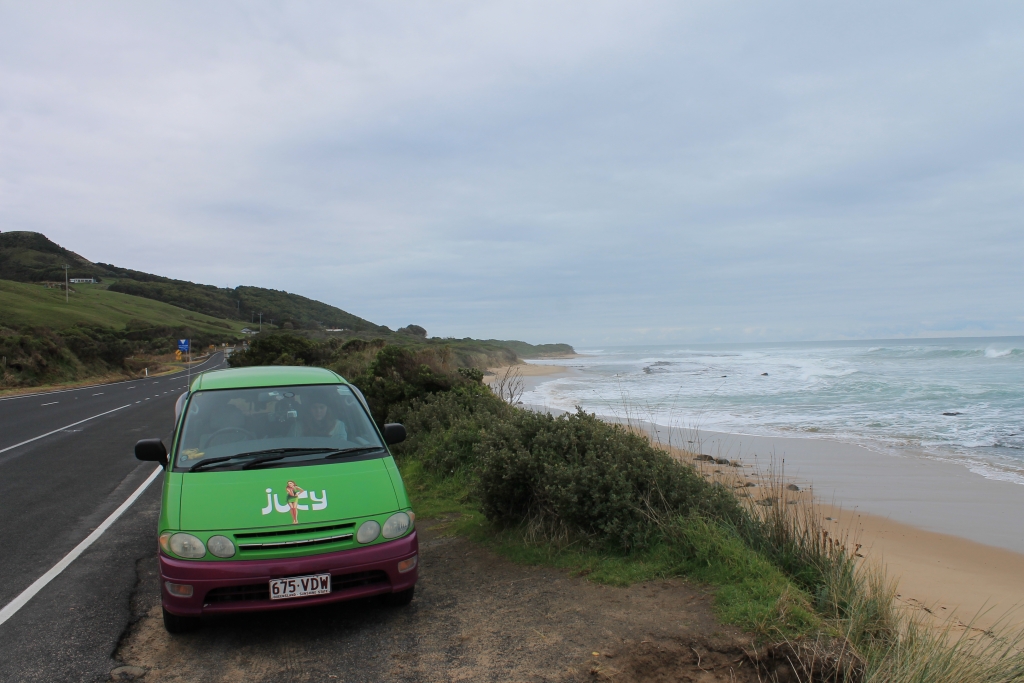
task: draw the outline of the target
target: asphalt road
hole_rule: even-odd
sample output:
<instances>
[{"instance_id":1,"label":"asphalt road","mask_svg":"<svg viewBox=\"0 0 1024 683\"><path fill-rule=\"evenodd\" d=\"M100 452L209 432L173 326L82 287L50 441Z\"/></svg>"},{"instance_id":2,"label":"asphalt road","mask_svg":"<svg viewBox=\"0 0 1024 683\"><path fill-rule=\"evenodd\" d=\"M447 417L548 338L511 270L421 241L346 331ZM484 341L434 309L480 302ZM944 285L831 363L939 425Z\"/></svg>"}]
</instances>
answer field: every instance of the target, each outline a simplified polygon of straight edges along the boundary
<instances>
[{"instance_id":1,"label":"asphalt road","mask_svg":"<svg viewBox=\"0 0 1024 683\"><path fill-rule=\"evenodd\" d=\"M0 608L8 604L67 555L128 498L157 467L134 459L133 446L140 438L161 437L169 444L175 400L187 389L185 373L167 376L35 395L0 399ZM154 554L156 519L159 511L160 477L99 539L0 627L0 681L106 681L114 664L110 657L130 620L129 599L137 580L136 563ZM224 367L222 354L216 354L192 373Z\"/></svg>"}]
</instances>

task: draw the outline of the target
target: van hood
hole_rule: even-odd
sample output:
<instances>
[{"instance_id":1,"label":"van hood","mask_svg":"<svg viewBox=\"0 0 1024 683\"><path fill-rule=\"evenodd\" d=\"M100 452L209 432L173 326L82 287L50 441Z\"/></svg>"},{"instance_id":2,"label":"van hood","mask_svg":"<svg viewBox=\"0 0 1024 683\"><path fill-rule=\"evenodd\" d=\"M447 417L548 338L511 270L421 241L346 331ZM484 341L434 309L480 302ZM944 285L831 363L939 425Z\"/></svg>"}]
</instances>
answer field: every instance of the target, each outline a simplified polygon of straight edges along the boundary
<instances>
[{"instance_id":1,"label":"van hood","mask_svg":"<svg viewBox=\"0 0 1024 683\"><path fill-rule=\"evenodd\" d=\"M276 527L293 523L287 488L289 481L293 482L298 524L321 523L387 513L399 508L393 484L383 458L287 468L186 473L182 478L180 528L185 531L208 531Z\"/></svg>"}]
</instances>

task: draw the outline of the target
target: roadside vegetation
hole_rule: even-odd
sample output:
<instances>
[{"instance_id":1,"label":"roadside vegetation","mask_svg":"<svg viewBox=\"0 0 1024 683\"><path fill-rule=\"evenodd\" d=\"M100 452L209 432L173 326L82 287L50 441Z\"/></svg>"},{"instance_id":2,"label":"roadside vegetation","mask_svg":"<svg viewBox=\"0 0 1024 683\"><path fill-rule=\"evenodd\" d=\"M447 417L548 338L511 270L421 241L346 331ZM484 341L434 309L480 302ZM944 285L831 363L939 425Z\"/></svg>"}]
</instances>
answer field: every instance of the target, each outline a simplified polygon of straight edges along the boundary
<instances>
[{"instance_id":1,"label":"roadside vegetation","mask_svg":"<svg viewBox=\"0 0 1024 683\"><path fill-rule=\"evenodd\" d=\"M581 411L557 417L532 412L504 401L482 383L482 372L457 366L450 351L402 348L377 342L320 346L308 353L300 343L278 340L279 349L266 348L237 359L245 365L264 360L322 365L338 371L363 389L377 421L405 423L410 438L393 449L419 515L441 521L447 533L467 535L520 562L560 567L602 583L622 585L654 579L682 577L714 586L719 617L756 634L754 661L788 661L799 681L887 681L906 682L1015 681L1024 677L1021 639L996 630L938 630L895 606L895 588L880 569L860 565L848 539L831 535L810 503L791 503L785 481L769 472L759 483L757 497L745 498L701 468L705 463L693 454L670 453L629 427L607 423Z\"/></svg>"},{"instance_id":2,"label":"roadside vegetation","mask_svg":"<svg viewBox=\"0 0 1024 683\"><path fill-rule=\"evenodd\" d=\"M157 357L172 353L179 338L191 337L195 348L218 342L221 337L212 337L189 328L174 328L152 325L144 321L130 321L123 329L115 329L99 325L78 324L56 331L47 327L10 328L0 325L0 390L67 383L100 378L120 379L138 376L147 368L153 371L163 365Z\"/></svg>"}]
</instances>

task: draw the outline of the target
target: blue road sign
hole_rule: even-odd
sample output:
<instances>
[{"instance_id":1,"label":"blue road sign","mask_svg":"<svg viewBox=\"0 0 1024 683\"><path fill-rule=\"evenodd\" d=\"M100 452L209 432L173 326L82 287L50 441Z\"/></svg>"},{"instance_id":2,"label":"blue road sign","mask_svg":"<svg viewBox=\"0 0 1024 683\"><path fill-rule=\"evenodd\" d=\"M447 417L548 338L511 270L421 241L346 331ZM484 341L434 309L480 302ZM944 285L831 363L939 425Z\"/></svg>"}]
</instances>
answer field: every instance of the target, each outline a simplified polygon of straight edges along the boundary
<instances>
[{"instance_id":1,"label":"blue road sign","mask_svg":"<svg viewBox=\"0 0 1024 683\"><path fill-rule=\"evenodd\" d=\"M178 349L184 353L189 352L189 339L178 339Z\"/></svg>"}]
</instances>

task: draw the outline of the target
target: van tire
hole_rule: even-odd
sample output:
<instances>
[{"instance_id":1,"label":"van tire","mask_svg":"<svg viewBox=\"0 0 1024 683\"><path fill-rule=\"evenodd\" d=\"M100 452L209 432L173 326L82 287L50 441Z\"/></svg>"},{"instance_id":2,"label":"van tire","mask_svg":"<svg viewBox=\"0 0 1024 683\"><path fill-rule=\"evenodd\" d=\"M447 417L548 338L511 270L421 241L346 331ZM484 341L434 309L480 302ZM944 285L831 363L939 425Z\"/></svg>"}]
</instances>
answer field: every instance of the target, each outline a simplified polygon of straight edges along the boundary
<instances>
[{"instance_id":1,"label":"van tire","mask_svg":"<svg viewBox=\"0 0 1024 683\"><path fill-rule=\"evenodd\" d=\"M200 617L186 617L175 615L167 611L166 608L162 608L164 626L167 632L171 634L184 634L198 629L201 623Z\"/></svg>"},{"instance_id":2,"label":"van tire","mask_svg":"<svg viewBox=\"0 0 1024 683\"><path fill-rule=\"evenodd\" d=\"M400 607L409 605L414 597L415 586L403 591L391 593L385 596L385 601L388 606L395 607Z\"/></svg>"}]
</instances>

